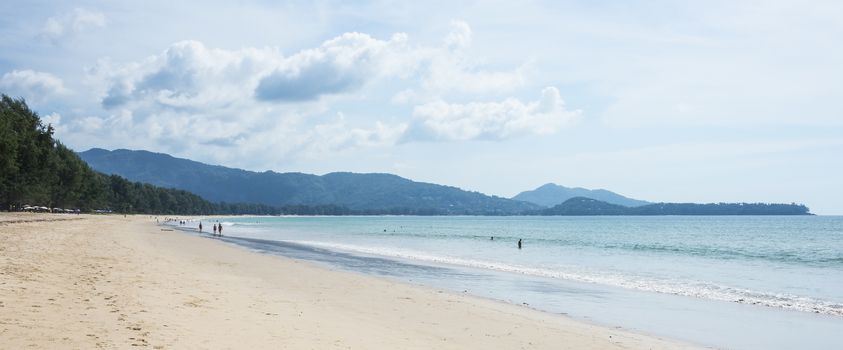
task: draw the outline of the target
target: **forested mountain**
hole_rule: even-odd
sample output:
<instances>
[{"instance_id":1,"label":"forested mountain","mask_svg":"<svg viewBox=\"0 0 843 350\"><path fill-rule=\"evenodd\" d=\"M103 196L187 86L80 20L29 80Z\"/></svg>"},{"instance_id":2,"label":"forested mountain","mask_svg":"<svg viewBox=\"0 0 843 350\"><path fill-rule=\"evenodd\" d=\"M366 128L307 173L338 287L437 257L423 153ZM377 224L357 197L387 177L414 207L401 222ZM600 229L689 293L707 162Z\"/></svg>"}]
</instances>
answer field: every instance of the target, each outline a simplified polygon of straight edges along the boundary
<instances>
[{"instance_id":1,"label":"forested mountain","mask_svg":"<svg viewBox=\"0 0 843 350\"><path fill-rule=\"evenodd\" d=\"M624 215L810 215L809 210L806 206L799 204L742 203L710 203L706 204L686 203L657 203L634 207L627 207L583 197L575 197L553 207L535 212L533 214L553 216Z\"/></svg>"},{"instance_id":2,"label":"forested mountain","mask_svg":"<svg viewBox=\"0 0 843 350\"><path fill-rule=\"evenodd\" d=\"M512 198L513 199L532 203L547 207L551 207L564 202L575 197L585 197L613 204L629 207L642 206L650 203L642 200L632 199L610 191L602 189L591 190L577 187L573 188L557 185L552 183L548 183L533 190L522 192Z\"/></svg>"},{"instance_id":3,"label":"forested mountain","mask_svg":"<svg viewBox=\"0 0 843 350\"><path fill-rule=\"evenodd\" d=\"M145 151L92 149L78 154L95 169L107 173L124 176L132 180L187 190L212 201L241 202L259 203L284 208L291 208L303 206L334 206L339 209L362 214L420 214L425 215L458 214L488 215L515 214L540 208L533 204L467 191L454 187L412 181L395 175L378 173L362 174L342 172L332 173L320 176L300 173L255 172L206 164L185 159L176 158L166 154Z\"/></svg>"},{"instance_id":4,"label":"forested mountain","mask_svg":"<svg viewBox=\"0 0 843 350\"><path fill-rule=\"evenodd\" d=\"M38 115L30 109L22 99L13 99L3 94L0 100L0 210L15 210L27 205L76 209L83 211L101 209L129 213L180 214L195 214L270 213L278 210L267 206L244 204L213 204L185 190L168 189L131 181L116 175L107 175L94 171L71 150L52 137L54 131L50 125L43 125Z\"/></svg>"},{"instance_id":5,"label":"forested mountain","mask_svg":"<svg viewBox=\"0 0 843 350\"><path fill-rule=\"evenodd\" d=\"M539 211L540 215L558 215L562 216L569 215L625 215L629 207L622 206L584 197L574 197L550 208Z\"/></svg>"},{"instance_id":6,"label":"forested mountain","mask_svg":"<svg viewBox=\"0 0 843 350\"><path fill-rule=\"evenodd\" d=\"M630 207L586 197L574 197L550 208L540 209L537 205L464 191L454 187L415 182L395 175L381 174L332 173L321 176L299 173L254 172L200 163L163 154L143 151L93 149L79 154L95 168L104 172L122 175L134 180L189 190L213 201L254 202L277 208L272 213L341 215L354 214L407 214L430 215L466 214L481 215L523 214L536 215L804 215L809 213L807 206L794 204L734 203L699 204L687 203L656 203ZM606 192L636 204L645 203L605 191L589 191L590 195Z\"/></svg>"}]
</instances>

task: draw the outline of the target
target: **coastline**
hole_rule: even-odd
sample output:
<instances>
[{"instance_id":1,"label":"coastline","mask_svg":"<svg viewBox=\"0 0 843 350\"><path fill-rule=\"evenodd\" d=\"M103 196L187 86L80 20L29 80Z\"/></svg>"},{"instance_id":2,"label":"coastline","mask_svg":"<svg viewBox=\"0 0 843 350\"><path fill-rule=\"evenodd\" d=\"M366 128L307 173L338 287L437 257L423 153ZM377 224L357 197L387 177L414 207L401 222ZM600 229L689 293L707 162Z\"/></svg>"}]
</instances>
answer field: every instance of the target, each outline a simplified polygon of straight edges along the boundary
<instances>
[{"instance_id":1,"label":"coastline","mask_svg":"<svg viewBox=\"0 0 843 350\"><path fill-rule=\"evenodd\" d=\"M3 348L107 348L137 346L156 348L392 348L591 349L686 349L694 346L685 343L596 325L511 304L342 271L331 270L300 261L247 251L221 242L174 231L164 231L148 216L70 216L43 214L4 214L0 214L0 250L3 262L0 290L0 336ZM36 220L57 218L62 221L7 222L22 218Z\"/></svg>"}]
</instances>

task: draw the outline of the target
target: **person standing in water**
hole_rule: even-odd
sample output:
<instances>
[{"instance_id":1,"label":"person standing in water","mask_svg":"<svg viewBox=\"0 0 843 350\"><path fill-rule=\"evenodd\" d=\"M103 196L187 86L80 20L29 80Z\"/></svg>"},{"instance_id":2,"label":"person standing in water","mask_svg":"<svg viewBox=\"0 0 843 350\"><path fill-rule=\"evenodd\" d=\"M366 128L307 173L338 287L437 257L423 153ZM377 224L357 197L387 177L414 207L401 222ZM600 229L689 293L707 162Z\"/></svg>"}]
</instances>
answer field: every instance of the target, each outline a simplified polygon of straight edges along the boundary
<instances>
[{"instance_id":1,"label":"person standing in water","mask_svg":"<svg viewBox=\"0 0 843 350\"><path fill-rule=\"evenodd\" d=\"M517 245L518 249L522 249L522 241L520 238L517 243Z\"/></svg>"},{"instance_id":2,"label":"person standing in water","mask_svg":"<svg viewBox=\"0 0 843 350\"><path fill-rule=\"evenodd\" d=\"M216 236L217 232L217 226L215 223L213 226L213 235Z\"/></svg>"},{"instance_id":3,"label":"person standing in water","mask_svg":"<svg viewBox=\"0 0 843 350\"><path fill-rule=\"evenodd\" d=\"M198 226L199 230L199 232L202 232L202 223L200 222Z\"/></svg>"},{"instance_id":4,"label":"person standing in water","mask_svg":"<svg viewBox=\"0 0 843 350\"><path fill-rule=\"evenodd\" d=\"M221 222L218 226L218 233L221 238L222 235L222 226Z\"/></svg>"}]
</instances>

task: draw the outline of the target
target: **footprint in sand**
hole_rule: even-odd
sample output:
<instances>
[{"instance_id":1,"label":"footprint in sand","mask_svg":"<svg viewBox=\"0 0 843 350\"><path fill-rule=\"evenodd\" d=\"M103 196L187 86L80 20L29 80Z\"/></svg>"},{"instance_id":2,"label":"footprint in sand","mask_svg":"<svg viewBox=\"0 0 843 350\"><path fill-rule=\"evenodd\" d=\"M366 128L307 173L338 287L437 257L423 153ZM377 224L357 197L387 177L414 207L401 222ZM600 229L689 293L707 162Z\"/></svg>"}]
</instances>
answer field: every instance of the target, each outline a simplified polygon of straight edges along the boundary
<instances>
[{"instance_id":1,"label":"footprint in sand","mask_svg":"<svg viewBox=\"0 0 843 350\"><path fill-rule=\"evenodd\" d=\"M148 346L148 343L145 339L141 338L136 339L134 338L129 338L130 340L134 340L135 342L130 345L135 346L141 346L145 347Z\"/></svg>"}]
</instances>

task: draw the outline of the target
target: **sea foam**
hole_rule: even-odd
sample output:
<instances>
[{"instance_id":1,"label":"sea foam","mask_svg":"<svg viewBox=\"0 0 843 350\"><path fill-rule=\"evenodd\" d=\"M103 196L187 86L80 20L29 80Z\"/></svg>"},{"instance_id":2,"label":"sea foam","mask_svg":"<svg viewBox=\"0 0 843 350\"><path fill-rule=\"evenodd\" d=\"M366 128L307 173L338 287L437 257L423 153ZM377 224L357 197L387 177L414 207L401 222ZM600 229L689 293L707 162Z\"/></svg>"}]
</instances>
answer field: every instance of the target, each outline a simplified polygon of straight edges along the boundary
<instances>
[{"instance_id":1,"label":"sea foam","mask_svg":"<svg viewBox=\"0 0 843 350\"><path fill-rule=\"evenodd\" d=\"M421 252L382 247L300 240L285 242L332 250L402 259L413 261L489 270L588 283L592 283L637 290L740 303L831 315L843 316L843 305L819 299L781 293L774 293L734 287L702 281L656 279L631 275L538 268L497 262L428 254Z\"/></svg>"}]
</instances>

